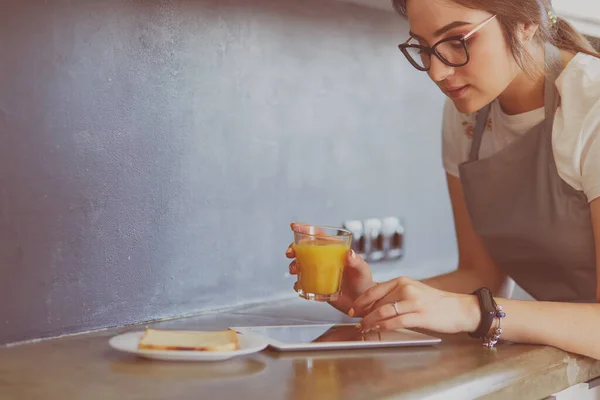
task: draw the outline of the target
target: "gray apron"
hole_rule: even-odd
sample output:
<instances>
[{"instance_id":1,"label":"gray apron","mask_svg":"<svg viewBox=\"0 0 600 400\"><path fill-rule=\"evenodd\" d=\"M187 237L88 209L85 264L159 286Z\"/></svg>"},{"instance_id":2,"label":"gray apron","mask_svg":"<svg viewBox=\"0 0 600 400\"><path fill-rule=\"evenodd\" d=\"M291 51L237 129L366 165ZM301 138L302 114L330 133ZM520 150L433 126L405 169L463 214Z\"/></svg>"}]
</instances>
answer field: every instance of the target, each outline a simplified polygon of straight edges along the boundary
<instances>
[{"instance_id":1,"label":"gray apron","mask_svg":"<svg viewBox=\"0 0 600 400\"><path fill-rule=\"evenodd\" d=\"M506 272L514 281L537 300L575 302L596 302L596 269L594 239L589 204L584 193L576 190L563 181L558 173L552 149L552 132L555 113L559 103L559 94L554 83L563 69L559 51L555 46L546 46L546 56L549 72L545 85L545 120L521 137L490 157L479 160L479 151L490 109L490 104L479 111L468 161L459 165L460 177L467 206L475 231L480 235L488 252L496 265Z\"/></svg>"}]
</instances>

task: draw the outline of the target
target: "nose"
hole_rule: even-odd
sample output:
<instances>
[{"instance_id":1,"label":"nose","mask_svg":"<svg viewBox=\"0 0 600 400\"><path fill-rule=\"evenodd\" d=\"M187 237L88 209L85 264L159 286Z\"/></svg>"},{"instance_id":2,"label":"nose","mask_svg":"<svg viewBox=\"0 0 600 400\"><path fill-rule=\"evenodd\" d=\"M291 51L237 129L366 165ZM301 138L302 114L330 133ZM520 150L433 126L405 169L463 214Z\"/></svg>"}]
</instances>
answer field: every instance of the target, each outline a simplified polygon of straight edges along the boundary
<instances>
[{"instance_id":1,"label":"nose","mask_svg":"<svg viewBox=\"0 0 600 400\"><path fill-rule=\"evenodd\" d=\"M454 67L449 66L441 61L438 57L432 56L431 60L431 64L428 73L430 77L434 82L438 83L443 81L449 77L454 74L455 70Z\"/></svg>"}]
</instances>

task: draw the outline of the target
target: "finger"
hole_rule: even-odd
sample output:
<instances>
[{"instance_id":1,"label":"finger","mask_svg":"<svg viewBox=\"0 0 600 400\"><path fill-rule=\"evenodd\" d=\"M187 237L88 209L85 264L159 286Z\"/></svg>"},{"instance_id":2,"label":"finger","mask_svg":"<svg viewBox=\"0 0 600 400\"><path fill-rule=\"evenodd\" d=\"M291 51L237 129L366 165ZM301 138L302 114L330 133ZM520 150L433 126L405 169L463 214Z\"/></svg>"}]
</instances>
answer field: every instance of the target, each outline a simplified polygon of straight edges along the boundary
<instances>
[{"instance_id":1,"label":"finger","mask_svg":"<svg viewBox=\"0 0 600 400\"><path fill-rule=\"evenodd\" d=\"M400 277L371 287L362 294L356 301L357 307L363 311L363 315L368 313L379 306L391 302L385 297L393 293L395 301L403 300L408 298L412 298L414 286L413 288L414 281L406 277Z\"/></svg>"},{"instance_id":2,"label":"finger","mask_svg":"<svg viewBox=\"0 0 600 400\"><path fill-rule=\"evenodd\" d=\"M299 223L293 222L290 226L293 231L304 234L316 235L329 236L325 231L313 225L303 223Z\"/></svg>"},{"instance_id":3,"label":"finger","mask_svg":"<svg viewBox=\"0 0 600 400\"><path fill-rule=\"evenodd\" d=\"M360 275L365 274L370 274L370 268L368 263L359 255L353 250L349 250L346 255L346 266L350 268L349 273L356 273Z\"/></svg>"},{"instance_id":4,"label":"finger","mask_svg":"<svg viewBox=\"0 0 600 400\"><path fill-rule=\"evenodd\" d=\"M326 240L330 239L327 233L318 228L308 224L298 223L292 223L290 226L294 233L295 239L295 243L293 243L294 249L294 254L295 252L296 245L313 241L315 237L319 237L319 239ZM287 256L288 251L286 251Z\"/></svg>"},{"instance_id":5,"label":"finger","mask_svg":"<svg viewBox=\"0 0 600 400\"><path fill-rule=\"evenodd\" d=\"M352 307L353 301L347 296L340 296L337 300L327 301L333 307L352 318L356 316L353 308Z\"/></svg>"},{"instance_id":6,"label":"finger","mask_svg":"<svg viewBox=\"0 0 600 400\"><path fill-rule=\"evenodd\" d=\"M415 312L401 315L384 321L379 322L377 326L372 329L375 331L387 331L399 329L409 329L420 328L424 329L425 327L423 314L417 313Z\"/></svg>"},{"instance_id":7,"label":"finger","mask_svg":"<svg viewBox=\"0 0 600 400\"><path fill-rule=\"evenodd\" d=\"M410 285L398 284L396 288L397 289L393 289L393 301L405 301L413 297L407 295L407 293L412 293L408 290L410 287ZM390 303L390 299L386 297L376 301L366 308L367 313L380 307L386 304Z\"/></svg>"},{"instance_id":8,"label":"finger","mask_svg":"<svg viewBox=\"0 0 600 400\"><path fill-rule=\"evenodd\" d=\"M394 307L394 303L389 303L377 308L364 317L360 323L362 330L368 330L372 329L376 326L381 326L381 323L389 319L397 317L406 314L418 311L417 303L414 301L403 301L401 302L396 302L396 307Z\"/></svg>"},{"instance_id":9,"label":"finger","mask_svg":"<svg viewBox=\"0 0 600 400\"><path fill-rule=\"evenodd\" d=\"M291 275L295 275L298 273L298 269L297 260L293 260L289 265L289 272Z\"/></svg>"},{"instance_id":10,"label":"finger","mask_svg":"<svg viewBox=\"0 0 600 400\"><path fill-rule=\"evenodd\" d=\"M313 225L301 223L292 223L290 226L293 231L304 235L315 237L322 241L329 241L341 244L344 244L344 240L341 239L337 236L333 236L329 234L321 228ZM314 239L310 237L305 237L299 239L302 241L310 241Z\"/></svg>"},{"instance_id":11,"label":"finger","mask_svg":"<svg viewBox=\"0 0 600 400\"><path fill-rule=\"evenodd\" d=\"M345 266L342 279L344 283L345 281L353 282L353 289L358 293L366 291L369 287L378 284L372 281L370 266L360 255L356 254L354 250L349 250L346 254ZM361 317L367 314L364 310L355 309L354 300L350 298L346 298L348 304L348 308L352 313L351 317Z\"/></svg>"},{"instance_id":12,"label":"finger","mask_svg":"<svg viewBox=\"0 0 600 400\"><path fill-rule=\"evenodd\" d=\"M397 284L396 280L390 280L373 286L367 290L355 300L355 308L358 310L366 310L369 306L383 298L391 292L396 288L397 288Z\"/></svg>"},{"instance_id":13,"label":"finger","mask_svg":"<svg viewBox=\"0 0 600 400\"><path fill-rule=\"evenodd\" d=\"M290 244L285 253L287 258L294 258L296 257L295 252L295 244L293 243L291 244Z\"/></svg>"},{"instance_id":14,"label":"finger","mask_svg":"<svg viewBox=\"0 0 600 400\"><path fill-rule=\"evenodd\" d=\"M293 286L294 291L298 292L298 282L296 281Z\"/></svg>"}]
</instances>

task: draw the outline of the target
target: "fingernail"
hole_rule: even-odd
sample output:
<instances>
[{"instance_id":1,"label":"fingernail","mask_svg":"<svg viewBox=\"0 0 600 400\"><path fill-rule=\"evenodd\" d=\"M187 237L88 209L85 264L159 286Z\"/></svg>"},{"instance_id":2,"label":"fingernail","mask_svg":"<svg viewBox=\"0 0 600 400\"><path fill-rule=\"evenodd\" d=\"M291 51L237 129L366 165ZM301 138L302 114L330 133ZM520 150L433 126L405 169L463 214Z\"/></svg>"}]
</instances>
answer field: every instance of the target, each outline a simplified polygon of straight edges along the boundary
<instances>
[{"instance_id":1,"label":"fingernail","mask_svg":"<svg viewBox=\"0 0 600 400\"><path fill-rule=\"evenodd\" d=\"M353 308L350 308L349 312L348 310L348 316L353 317L354 317L355 313L355 310Z\"/></svg>"},{"instance_id":2,"label":"fingernail","mask_svg":"<svg viewBox=\"0 0 600 400\"><path fill-rule=\"evenodd\" d=\"M356 258L356 254L354 250L351 250L350 258L353 260L357 259Z\"/></svg>"},{"instance_id":3,"label":"fingernail","mask_svg":"<svg viewBox=\"0 0 600 400\"><path fill-rule=\"evenodd\" d=\"M360 330L362 326L361 325L360 323L357 323L355 326L356 329L359 330Z\"/></svg>"},{"instance_id":4,"label":"fingernail","mask_svg":"<svg viewBox=\"0 0 600 400\"><path fill-rule=\"evenodd\" d=\"M378 325L377 325L373 328L375 331L379 331L380 330L380 326Z\"/></svg>"},{"instance_id":5,"label":"fingernail","mask_svg":"<svg viewBox=\"0 0 600 400\"><path fill-rule=\"evenodd\" d=\"M291 254L291 250L292 252L291 248L288 248L286 251L286 255L287 255Z\"/></svg>"}]
</instances>

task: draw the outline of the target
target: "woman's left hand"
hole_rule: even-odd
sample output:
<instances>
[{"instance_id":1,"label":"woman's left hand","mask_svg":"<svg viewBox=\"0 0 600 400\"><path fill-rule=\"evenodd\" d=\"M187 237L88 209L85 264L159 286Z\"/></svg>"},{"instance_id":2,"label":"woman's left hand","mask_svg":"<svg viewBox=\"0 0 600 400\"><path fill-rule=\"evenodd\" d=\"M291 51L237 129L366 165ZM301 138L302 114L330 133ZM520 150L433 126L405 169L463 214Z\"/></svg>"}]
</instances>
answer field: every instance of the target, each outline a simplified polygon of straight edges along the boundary
<instances>
[{"instance_id":1,"label":"woman's left hand","mask_svg":"<svg viewBox=\"0 0 600 400\"><path fill-rule=\"evenodd\" d=\"M405 277L400 277L371 287L355 301L355 314L364 316L360 324L363 331L375 330L380 331L407 328L419 328L444 333L475 332L480 321L480 310L476 296L452 293L436 289L425 284Z\"/></svg>"}]
</instances>

